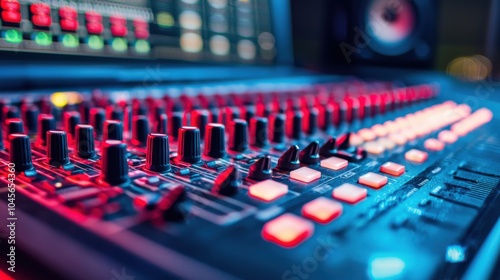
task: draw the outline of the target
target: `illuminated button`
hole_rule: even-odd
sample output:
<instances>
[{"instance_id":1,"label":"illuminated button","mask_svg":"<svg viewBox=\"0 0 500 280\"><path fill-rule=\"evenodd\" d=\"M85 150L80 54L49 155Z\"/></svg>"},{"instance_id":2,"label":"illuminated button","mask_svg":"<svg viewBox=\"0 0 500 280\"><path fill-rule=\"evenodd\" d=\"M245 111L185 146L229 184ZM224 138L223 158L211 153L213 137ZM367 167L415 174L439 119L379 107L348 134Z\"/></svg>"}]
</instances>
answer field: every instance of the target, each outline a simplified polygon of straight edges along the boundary
<instances>
[{"instance_id":1,"label":"illuminated button","mask_svg":"<svg viewBox=\"0 0 500 280\"><path fill-rule=\"evenodd\" d=\"M33 15L32 17L32 21L34 25L41 27L50 27L52 23L52 19L51 19L50 15L40 14L36 15Z\"/></svg>"},{"instance_id":2,"label":"illuminated button","mask_svg":"<svg viewBox=\"0 0 500 280\"><path fill-rule=\"evenodd\" d=\"M454 143L458 140L458 136L454 133L448 130L443 130L445 131L441 131L438 135L438 139L443 142L450 144Z\"/></svg>"},{"instance_id":3,"label":"illuminated button","mask_svg":"<svg viewBox=\"0 0 500 280\"><path fill-rule=\"evenodd\" d=\"M348 161L347 160L335 157L331 157L326 159L325 159L320 162L320 165L323 167L334 170L339 170L344 168L347 167L348 163Z\"/></svg>"},{"instance_id":4,"label":"illuminated button","mask_svg":"<svg viewBox=\"0 0 500 280\"><path fill-rule=\"evenodd\" d=\"M353 133L352 135L351 133L350 140L350 145L354 146L358 146L362 144L363 144L364 140L362 137L355 133Z\"/></svg>"},{"instance_id":5,"label":"illuminated button","mask_svg":"<svg viewBox=\"0 0 500 280\"><path fill-rule=\"evenodd\" d=\"M95 35L90 35L92 36L89 36L87 43L90 48L95 50L99 50L103 49L104 45L103 39L99 36Z\"/></svg>"},{"instance_id":6,"label":"illuminated button","mask_svg":"<svg viewBox=\"0 0 500 280\"><path fill-rule=\"evenodd\" d=\"M372 130L365 128L358 131L359 136L360 136L366 141L373 141L376 137L376 135Z\"/></svg>"},{"instance_id":7,"label":"illuminated button","mask_svg":"<svg viewBox=\"0 0 500 280\"><path fill-rule=\"evenodd\" d=\"M118 37L125 37L127 34L128 30L126 26L124 25L118 25L114 24L116 25L112 25L110 29L113 36Z\"/></svg>"},{"instance_id":8,"label":"illuminated button","mask_svg":"<svg viewBox=\"0 0 500 280\"><path fill-rule=\"evenodd\" d=\"M385 147L385 149L389 150L393 149L396 145L396 143L388 138L384 137L382 138L380 138L377 142L381 145Z\"/></svg>"},{"instance_id":9,"label":"illuminated button","mask_svg":"<svg viewBox=\"0 0 500 280\"><path fill-rule=\"evenodd\" d=\"M288 192L288 186L284 184L271 180L267 180L260 182L250 186L248 191L250 196L268 202L276 199L284 195Z\"/></svg>"},{"instance_id":10,"label":"illuminated button","mask_svg":"<svg viewBox=\"0 0 500 280\"><path fill-rule=\"evenodd\" d=\"M113 39L111 45L114 50L119 52L123 52L126 51L127 47L127 41L123 38L118 37Z\"/></svg>"},{"instance_id":11,"label":"illuminated button","mask_svg":"<svg viewBox=\"0 0 500 280\"><path fill-rule=\"evenodd\" d=\"M77 20L69 19L61 19L60 24L62 29L68 31L76 31L78 28L78 22Z\"/></svg>"},{"instance_id":12,"label":"illuminated button","mask_svg":"<svg viewBox=\"0 0 500 280\"><path fill-rule=\"evenodd\" d=\"M294 170L290 172L290 178L303 182L308 183L318 179L321 177L321 172L318 171L307 167L301 167L301 168Z\"/></svg>"},{"instance_id":13,"label":"illuminated button","mask_svg":"<svg viewBox=\"0 0 500 280\"><path fill-rule=\"evenodd\" d=\"M15 23L20 23L21 19L21 15L20 12L16 11L12 11L6 10L7 11L2 11L1 15L2 19L4 22Z\"/></svg>"},{"instance_id":14,"label":"illuminated button","mask_svg":"<svg viewBox=\"0 0 500 280\"><path fill-rule=\"evenodd\" d=\"M384 126L380 124L373 125L371 129L377 136L382 137L388 134L388 130Z\"/></svg>"},{"instance_id":15,"label":"illuminated button","mask_svg":"<svg viewBox=\"0 0 500 280\"><path fill-rule=\"evenodd\" d=\"M331 221L341 215L343 207L341 203L332 200L324 197L320 197L306 204L302 208L302 215L315 221L321 223L327 223Z\"/></svg>"},{"instance_id":16,"label":"illuminated button","mask_svg":"<svg viewBox=\"0 0 500 280\"><path fill-rule=\"evenodd\" d=\"M366 151L370 154L374 155L378 155L384 152L385 151L385 147L379 143L374 141L370 142L368 142L364 144L364 147Z\"/></svg>"},{"instance_id":17,"label":"illuminated button","mask_svg":"<svg viewBox=\"0 0 500 280\"><path fill-rule=\"evenodd\" d=\"M150 46L148 41L144 40L137 40L135 43L135 48L137 52L142 53L148 53L150 50Z\"/></svg>"},{"instance_id":18,"label":"illuminated button","mask_svg":"<svg viewBox=\"0 0 500 280\"><path fill-rule=\"evenodd\" d=\"M266 240L277 244L284 247L292 247L296 246L312 235L314 231L314 224L311 222L300 217L296 216L292 214L286 213L266 223L263 228L262 233L262 237Z\"/></svg>"},{"instance_id":19,"label":"illuminated button","mask_svg":"<svg viewBox=\"0 0 500 280\"><path fill-rule=\"evenodd\" d=\"M401 134L405 137L406 137L407 140L411 141L415 139L417 135L416 134L413 129L405 129L401 131Z\"/></svg>"},{"instance_id":20,"label":"illuminated button","mask_svg":"<svg viewBox=\"0 0 500 280\"><path fill-rule=\"evenodd\" d=\"M43 32L37 32L35 36L35 42L39 45L43 46L47 46L52 44L52 38L50 34Z\"/></svg>"},{"instance_id":21,"label":"illuminated button","mask_svg":"<svg viewBox=\"0 0 500 280\"><path fill-rule=\"evenodd\" d=\"M387 162L380 167L380 171L387 174L395 176L399 176L405 172L405 166L391 162Z\"/></svg>"},{"instance_id":22,"label":"illuminated button","mask_svg":"<svg viewBox=\"0 0 500 280\"><path fill-rule=\"evenodd\" d=\"M20 32L17 30L12 29L10 30L5 31L4 35L5 41L6 41L13 44L18 44L22 42L23 38L21 32Z\"/></svg>"},{"instance_id":23,"label":"illuminated button","mask_svg":"<svg viewBox=\"0 0 500 280\"><path fill-rule=\"evenodd\" d=\"M389 139L398 145L405 145L407 141L407 138L402 134L398 133L394 133L390 135L389 134Z\"/></svg>"},{"instance_id":24,"label":"illuminated button","mask_svg":"<svg viewBox=\"0 0 500 280\"><path fill-rule=\"evenodd\" d=\"M372 172L369 172L359 177L358 181L359 183L373 188L378 189L387 184L387 177L382 175L377 174Z\"/></svg>"},{"instance_id":25,"label":"illuminated button","mask_svg":"<svg viewBox=\"0 0 500 280\"><path fill-rule=\"evenodd\" d=\"M429 138L424 142L424 146L427 150L436 151L441 151L444 147L444 143L434 138Z\"/></svg>"},{"instance_id":26,"label":"illuminated button","mask_svg":"<svg viewBox=\"0 0 500 280\"><path fill-rule=\"evenodd\" d=\"M78 38L76 35L72 34L64 34L62 38L62 44L66 47L70 48L74 48L78 46L79 44Z\"/></svg>"},{"instance_id":27,"label":"illuminated button","mask_svg":"<svg viewBox=\"0 0 500 280\"><path fill-rule=\"evenodd\" d=\"M103 31L103 24L99 22L87 22L86 26L87 28L87 32L90 34L101 34Z\"/></svg>"},{"instance_id":28,"label":"illuminated button","mask_svg":"<svg viewBox=\"0 0 500 280\"><path fill-rule=\"evenodd\" d=\"M411 149L405 153L405 159L411 162L418 163L423 163L427 159L428 155L426 152L415 149Z\"/></svg>"},{"instance_id":29,"label":"illuminated button","mask_svg":"<svg viewBox=\"0 0 500 280\"><path fill-rule=\"evenodd\" d=\"M367 190L364 188L359 187L348 183L345 183L340 186L334 189L333 188L332 194L333 198L352 204L354 204L366 198L367 194Z\"/></svg>"}]
</instances>

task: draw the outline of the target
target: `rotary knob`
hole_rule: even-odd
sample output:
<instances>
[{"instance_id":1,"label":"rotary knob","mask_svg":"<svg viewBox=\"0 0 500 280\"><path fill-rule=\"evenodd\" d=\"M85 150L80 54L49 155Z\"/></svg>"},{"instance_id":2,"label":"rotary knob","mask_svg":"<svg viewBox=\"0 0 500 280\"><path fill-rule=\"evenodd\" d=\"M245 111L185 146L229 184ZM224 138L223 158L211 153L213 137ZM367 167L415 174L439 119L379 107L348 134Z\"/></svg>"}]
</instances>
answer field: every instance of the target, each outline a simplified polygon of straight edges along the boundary
<instances>
[{"instance_id":1,"label":"rotary knob","mask_svg":"<svg viewBox=\"0 0 500 280\"><path fill-rule=\"evenodd\" d=\"M200 141L200 132L198 128L185 126L185 127L180 128L178 133L179 137L178 144L178 154L177 159L184 162L191 163L196 163L201 160Z\"/></svg>"},{"instance_id":2,"label":"rotary knob","mask_svg":"<svg viewBox=\"0 0 500 280\"><path fill-rule=\"evenodd\" d=\"M147 117L145 116L137 116L133 117L132 138L132 144L136 146L145 146L147 141L147 138L149 134L149 122Z\"/></svg>"},{"instance_id":3,"label":"rotary knob","mask_svg":"<svg viewBox=\"0 0 500 280\"><path fill-rule=\"evenodd\" d=\"M32 175L36 174L32 161L32 156L29 137L23 134L9 134L10 148L10 162L15 164L15 168L16 172L25 172L26 175Z\"/></svg>"},{"instance_id":4,"label":"rotary knob","mask_svg":"<svg viewBox=\"0 0 500 280\"><path fill-rule=\"evenodd\" d=\"M231 123L231 127L229 135L229 149L236 152L242 152L248 148L247 123L245 120L240 119L236 119Z\"/></svg>"},{"instance_id":5,"label":"rotary knob","mask_svg":"<svg viewBox=\"0 0 500 280\"><path fill-rule=\"evenodd\" d=\"M94 131L92 126L80 124L76 126L75 135L75 149L77 153L78 157L85 159L91 158L95 157Z\"/></svg>"},{"instance_id":6,"label":"rotary knob","mask_svg":"<svg viewBox=\"0 0 500 280\"><path fill-rule=\"evenodd\" d=\"M104 122L104 126L103 141L110 140L116 140L123 141L123 126L121 121L115 120L107 120Z\"/></svg>"},{"instance_id":7,"label":"rotary knob","mask_svg":"<svg viewBox=\"0 0 500 280\"><path fill-rule=\"evenodd\" d=\"M73 167L70 161L68 153L68 145L67 134L63 131L51 130L47 132L47 162L51 165L58 167L62 167L64 169L70 169Z\"/></svg>"},{"instance_id":8,"label":"rotary knob","mask_svg":"<svg viewBox=\"0 0 500 280\"><path fill-rule=\"evenodd\" d=\"M224 125L215 123L210 124L206 125L206 132L204 144L205 148L204 150L204 154L210 157L215 158L222 158L225 154L225 129Z\"/></svg>"},{"instance_id":9,"label":"rotary knob","mask_svg":"<svg viewBox=\"0 0 500 280\"><path fill-rule=\"evenodd\" d=\"M55 121L52 115L44 114L40 114L38 117L38 126L39 128L37 136L37 144L41 146L45 146L46 142L47 132L51 130L55 130Z\"/></svg>"},{"instance_id":10,"label":"rotary knob","mask_svg":"<svg viewBox=\"0 0 500 280\"><path fill-rule=\"evenodd\" d=\"M169 146L169 140L167 135L163 134L152 133L148 135L146 150L146 168L152 171L158 172L162 172L166 171L170 169Z\"/></svg>"},{"instance_id":11,"label":"rotary knob","mask_svg":"<svg viewBox=\"0 0 500 280\"><path fill-rule=\"evenodd\" d=\"M126 144L120 141L116 140L106 140L102 146L101 171L100 179L106 183L113 185L123 185L129 182L127 158L127 148Z\"/></svg>"}]
</instances>

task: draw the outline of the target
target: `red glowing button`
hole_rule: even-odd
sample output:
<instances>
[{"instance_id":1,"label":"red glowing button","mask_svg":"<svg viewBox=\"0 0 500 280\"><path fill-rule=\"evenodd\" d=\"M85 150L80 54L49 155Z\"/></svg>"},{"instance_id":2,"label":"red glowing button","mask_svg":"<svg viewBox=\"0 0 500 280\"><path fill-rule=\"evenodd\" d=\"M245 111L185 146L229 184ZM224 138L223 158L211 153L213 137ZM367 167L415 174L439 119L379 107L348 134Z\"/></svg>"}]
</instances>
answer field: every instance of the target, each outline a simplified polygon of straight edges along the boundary
<instances>
[{"instance_id":1,"label":"red glowing button","mask_svg":"<svg viewBox=\"0 0 500 280\"><path fill-rule=\"evenodd\" d=\"M271 180L266 180L255 184L249 187L248 191L250 196L268 202L276 199L284 195L288 192L288 186L284 184Z\"/></svg>"},{"instance_id":2,"label":"red glowing button","mask_svg":"<svg viewBox=\"0 0 500 280\"><path fill-rule=\"evenodd\" d=\"M32 21L34 25L41 27L50 27L52 23L50 15L40 14L39 15L35 15L32 17Z\"/></svg>"},{"instance_id":3,"label":"red glowing button","mask_svg":"<svg viewBox=\"0 0 500 280\"><path fill-rule=\"evenodd\" d=\"M48 4L42 3L35 3L30 6L30 10L33 14L38 15L50 15L50 7Z\"/></svg>"},{"instance_id":4,"label":"red glowing button","mask_svg":"<svg viewBox=\"0 0 500 280\"><path fill-rule=\"evenodd\" d=\"M65 6L67 7L61 7L59 10L59 14L61 18L67 19L71 19L76 20L77 18L77 13L76 9L72 8L73 7L69 7Z\"/></svg>"},{"instance_id":5,"label":"red glowing button","mask_svg":"<svg viewBox=\"0 0 500 280\"><path fill-rule=\"evenodd\" d=\"M301 167L301 168L294 170L290 172L290 178L296 180L306 183L308 183L318 179L321 177L321 172L318 171L307 167Z\"/></svg>"},{"instance_id":6,"label":"red glowing button","mask_svg":"<svg viewBox=\"0 0 500 280\"><path fill-rule=\"evenodd\" d=\"M415 163L422 163L426 161L428 157L428 155L426 152L415 149L412 149L405 153L405 159L408 161Z\"/></svg>"},{"instance_id":7,"label":"red glowing button","mask_svg":"<svg viewBox=\"0 0 500 280\"><path fill-rule=\"evenodd\" d=\"M69 19L61 19L60 23L63 30L70 31L76 31L78 28L78 21Z\"/></svg>"},{"instance_id":8,"label":"red glowing button","mask_svg":"<svg viewBox=\"0 0 500 280\"><path fill-rule=\"evenodd\" d=\"M93 34L101 34L103 31L103 25L101 23L93 22L88 22L86 26L87 26L87 29L88 33Z\"/></svg>"},{"instance_id":9,"label":"red glowing button","mask_svg":"<svg viewBox=\"0 0 500 280\"><path fill-rule=\"evenodd\" d=\"M320 162L320 165L323 167L334 170L339 170L344 168L348 166L348 162L347 160L335 157L332 157L325 159Z\"/></svg>"},{"instance_id":10,"label":"red glowing button","mask_svg":"<svg viewBox=\"0 0 500 280\"><path fill-rule=\"evenodd\" d=\"M366 198L367 194L367 190L364 188L359 187L348 183L345 183L340 186L336 188L332 191L332 196L337 199L352 204L354 204Z\"/></svg>"},{"instance_id":11,"label":"red glowing button","mask_svg":"<svg viewBox=\"0 0 500 280\"><path fill-rule=\"evenodd\" d=\"M450 144L454 143L458 140L458 136L454 133L448 130L443 130L445 131L441 131L438 135L438 139L443 142Z\"/></svg>"},{"instance_id":12,"label":"red glowing button","mask_svg":"<svg viewBox=\"0 0 500 280\"><path fill-rule=\"evenodd\" d=\"M381 166L380 169L381 172L394 176L398 176L402 175L405 171L405 166L391 162L387 162Z\"/></svg>"},{"instance_id":13,"label":"red glowing button","mask_svg":"<svg viewBox=\"0 0 500 280\"><path fill-rule=\"evenodd\" d=\"M92 11L87 11L85 15L87 21L92 22L102 22L102 15L99 13Z\"/></svg>"},{"instance_id":14,"label":"red glowing button","mask_svg":"<svg viewBox=\"0 0 500 280\"><path fill-rule=\"evenodd\" d=\"M20 9L20 4L18 1L12 0L2 0L1 3L1 7L3 10L14 11L19 11Z\"/></svg>"},{"instance_id":15,"label":"red glowing button","mask_svg":"<svg viewBox=\"0 0 500 280\"><path fill-rule=\"evenodd\" d=\"M439 151L443 150L445 144L442 142L434 138L428 138L424 143L424 147L428 150L435 151Z\"/></svg>"},{"instance_id":16,"label":"red glowing button","mask_svg":"<svg viewBox=\"0 0 500 280\"><path fill-rule=\"evenodd\" d=\"M382 154L385 150L385 147L381 144L375 141L371 141L373 142L368 142L364 144L364 148L369 154L376 155Z\"/></svg>"},{"instance_id":17,"label":"red glowing button","mask_svg":"<svg viewBox=\"0 0 500 280\"><path fill-rule=\"evenodd\" d=\"M262 237L266 240L277 244L284 247L290 248L296 246L311 236L314 232L314 227L313 223L300 217L296 216L292 214L286 213L275 219L270 221L265 224L262 230Z\"/></svg>"},{"instance_id":18,"label":"red glowing button","mask_svg":"<svg viewBox=\"0 0 500 280\"><path fill-rule=\"evenodd\" d=\"M126 26L124 25L112 25L110 29L113 36L118 37L122 37L126 36L128 31Z\"/></svg>"},{"instance_id":19,"label":"red glowing button","mask_svg":"<svg viewBox=\"0 0 500 280\"><path fill-rule=\"evenodd\" d=\"M322 223L327 223L331 221L341 215L343 207L341 203L332 200L324 197L320 197L306 204L302 208L302 215L317 222Z\"/></svg>"},{"instance_id":20,"label":"red glowing button","mask_svg":"<svg viewBox=\"0 0 500 280\"><path fill-rule=\"evenodd\" d=\"M378 189L387 184L387 177L382 175L377 174L372 172L369 172L359 177L358 181L359 183L373 188Z\"/></svg>"},{"instance_id":21,"label":"red glowing button","mask_svg":"<svg viewBox=\"0 0 500 280\"><path fill-rule=\"evenodd\" d=\"M21 19L21 14L17 11L11 11L5 10L7 11L2 11L1 14L2 19L4 22L15 23L20 23Z\"/></svg>"}]
</instances>

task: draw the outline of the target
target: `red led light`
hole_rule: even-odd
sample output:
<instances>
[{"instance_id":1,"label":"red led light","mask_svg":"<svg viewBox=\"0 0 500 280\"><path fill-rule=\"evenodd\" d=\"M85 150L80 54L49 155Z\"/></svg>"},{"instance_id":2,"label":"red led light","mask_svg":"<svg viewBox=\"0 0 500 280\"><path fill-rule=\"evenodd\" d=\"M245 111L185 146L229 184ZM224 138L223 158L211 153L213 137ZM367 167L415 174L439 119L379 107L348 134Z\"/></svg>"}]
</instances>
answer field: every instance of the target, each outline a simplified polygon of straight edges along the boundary
<instances>
[{"instance_id":1,"label":"red led light","mask_svg":"<svg viewBox=\"0 0 500 280\"><path fill-rule=\"evenodd\" d=\"M262 237L266 240L287 248L295 247L296 246L308 238L313 234L314 230L314 226L311 222L299 217L292 214L287 213L266 223L262 230Z\"/></svg>"},{"instance_id":2,"label":"red led light","mask_svg":"<svg viewBox=\"0 0 500 280\"><path fill-rule=\"evenodd\" d=\"M4 22L15 23L20 23L21 19L21 15L19 12L13 11L2 11L1 15Z\"/></svg>"},{"instance_id":3,"label":"red led light","mask_svg":"<svg viewBox=\"0 0 500 280\"><path fill-rule=\"evenodd\" d=\"M309 202L302 207L302 215L317 222L322 223L327 223L331 221L341 215L343 207L341 203L328 199L324 197L321 197Z\"/></svg>"}]
</instances>

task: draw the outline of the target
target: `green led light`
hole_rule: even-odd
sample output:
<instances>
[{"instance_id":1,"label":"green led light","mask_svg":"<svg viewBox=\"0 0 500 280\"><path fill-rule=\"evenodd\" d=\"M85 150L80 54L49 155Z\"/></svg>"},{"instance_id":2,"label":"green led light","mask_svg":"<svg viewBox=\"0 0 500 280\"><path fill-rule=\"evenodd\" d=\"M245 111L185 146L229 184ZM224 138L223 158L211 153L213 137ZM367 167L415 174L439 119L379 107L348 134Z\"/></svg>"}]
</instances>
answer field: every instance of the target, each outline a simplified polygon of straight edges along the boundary
<instances>
[{"instance_id":1,"label":"green led light","mask_svg":"<svg viewBox=\"0 0 500 280\"><path fill-rule=\"evenodd\" d=\"M121 38L114 38L112 41L111 45L114 50L120 52L126 51L127 47L127 42L125 39Z\"/></svg>"},{"instance_id":2,"label":"green led light","mask_svg":"<svg viewBox=\"0 0 500 280\"><path fill-rule=\"evenodd\" d=\"M167 12L159 12L156 16L156 20L158 25L163 28L169 28L173 26L174 26L175 22L173 17L172 14L171 14Z\"/></svg>"},{"instance_id":3,"label":"green led light","mask_svg":"<svg viewBox=\"0 0 500 280\"><path fill-rule=\"evenodd\" d=\"M23 39L22 36L21 32L17 31L19 30L10 29L12 30L8 30L4 33L4 37L6 41L13 44L17 44L21 43Z\"/></svg>"},{"instance_id":4,"label":"green led light","mask_svg":"<svg viewBox=\"0 0 500 280\"><path fill-rule=\"evenodd\" d=\"M62 43L65 47L69 48L73 48L78 47L79 43L78 37L76 35L72 34L64 34L62 38Z\"/></svg>"},{"instance_id":5,"label":"green led light","mask_svg":"<svg viewBox=\"0 0 500 280\"><path fill-rule=\"evenodd\" d=\"M143 40L139 40L135 42L135 48L138 53L148 53L150 50L150 46L148 42L149 41Z\"/></svg>"},{"instance_id":6,"label":"green led light","mask_svg":"<svg viewBox=\"0 0 500 280\"><path fill-rule=\"evenodd\" d=\"M94 35L90 35L88 39L88 45L91 49L98 50L102 49L104 46L103 40L100 36Z\"/></svg>"},{"instance_id":7,"label":"green led light","mask_svg":"<svg viewBox=\"0 0 500 280\"><path fill-rule=\"evenodd\" d=\"M47 46L52 44L52 38L48 33L42 32L37 32L35 36L35 42L39 45L43 46Z\"/></svg>"}]
</instances>

